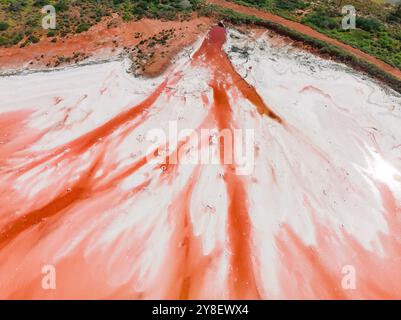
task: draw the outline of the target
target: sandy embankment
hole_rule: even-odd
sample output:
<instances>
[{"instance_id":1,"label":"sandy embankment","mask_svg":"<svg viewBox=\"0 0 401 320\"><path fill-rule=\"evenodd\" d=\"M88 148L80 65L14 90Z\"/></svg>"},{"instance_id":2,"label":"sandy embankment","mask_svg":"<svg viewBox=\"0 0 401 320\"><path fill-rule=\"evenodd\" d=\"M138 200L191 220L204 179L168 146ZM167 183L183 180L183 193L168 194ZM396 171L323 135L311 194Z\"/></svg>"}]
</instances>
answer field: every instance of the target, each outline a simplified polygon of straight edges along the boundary
<instances>
[{"instance_id":1,"label":"sandy embankment","mask_svg":"<svg viewBox=\"0 0 401 320\"><path fill-rule=\"evenodd\" d=\"M80 34L70 35L64 38L59 38L55 44L48 38L41 39L39 43L22 48L15 46L8 48L0 48L0 71L25 68L34 69L64 65L73 64L89 58L96 59L106 59L115 57L123 51L134 54L134 60L138 54L134 51L136 46L142 50L142 56L139 62L141 70L145 75L155 76L163 72L175 55L183 48L190 45L210 27L211 19L194 15L189 20L181 21L166 21L147 19L143 19L139 21L124 22L116 15L111 18L105 19L88 30ZM153 46L149 46L152 37L159 38L168 33L165 44L157 43Z\"/></svg>"}]
</instances>

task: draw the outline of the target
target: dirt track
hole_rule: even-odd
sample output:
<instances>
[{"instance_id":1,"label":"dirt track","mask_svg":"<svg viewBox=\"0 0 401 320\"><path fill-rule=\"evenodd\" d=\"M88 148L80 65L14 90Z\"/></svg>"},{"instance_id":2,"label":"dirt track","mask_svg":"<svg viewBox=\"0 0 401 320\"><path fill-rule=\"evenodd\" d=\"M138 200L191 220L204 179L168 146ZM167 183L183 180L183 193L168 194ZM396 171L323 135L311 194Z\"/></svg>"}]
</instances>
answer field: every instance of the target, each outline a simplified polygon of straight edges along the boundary
<instances>
[{"instance_id":1,"label":"dirt track","mask_svg":"<svg viewBox=\"0 0 401 320\"><path fill-rule=\"evenodd\" d=\"M260 10L256 8L244 6L223 0L209 0L210 3L242 13L255 16L259 18L271 21L292 29L309 36L326 42L341 48L354 55L377 66L378 67L401 80L401 70L397 69L382 61L351 46L329 37L307 26L284 18L265 11Z\"/></svg>"}]
</instances>

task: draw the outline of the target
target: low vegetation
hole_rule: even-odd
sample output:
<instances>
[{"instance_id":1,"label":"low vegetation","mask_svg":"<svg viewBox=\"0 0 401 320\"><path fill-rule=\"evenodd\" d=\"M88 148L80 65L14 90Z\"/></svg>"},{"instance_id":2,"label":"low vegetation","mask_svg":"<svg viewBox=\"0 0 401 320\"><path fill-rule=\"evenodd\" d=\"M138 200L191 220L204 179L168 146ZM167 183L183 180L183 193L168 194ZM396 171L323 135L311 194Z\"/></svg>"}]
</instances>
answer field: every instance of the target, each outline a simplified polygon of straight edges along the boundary
<instances>
[{"instance_id":1,"label":"low vegetation","mask_svg":"<svg viewBox=\"0 0 401 320\"><path fill-rule=\"evenodd\" d=\"M291 39L298 42L303 45L308 45L316 53L322 56L329 57L337 61L342 62L358 70L365 72L375 78L386 83L397 92L401 93L401 81L374 65L358 58L342 49L329 44L323 41L313 38L281 25L252 16L236 12L229 9L225 9L212 5L207 5L202 8L200 12L207 16L213 16L219 19L223 19L228 22L235 24L250 24L265 27Z\"/></svg>"},{"instance_id":2,"label":"low vegetation","mask_svg":"<svg viewBox=\"0 0 401 320\"><path fill-rule=\"evenodd\" d=\"M55 40L60 37L64 37L70 34L79 33L86 31L95 24L101 21L102 18L117 13L123 20L127 21L144 17L164 19L176 19L179 15L183 19L198 7L198 0L0 0L0 46L9 46L16 45L25 46L35 42L42 36L53 37ZM43 6L50 4L55 7L57 15L57 24L55 30L43 30L41 23L44 14L40 12Z\"/></svg>"},{"instance_id":3,"label":"low vegetation","mask_svg":"<svg viewBox=\"0 0 401 320\"><path fill-rule=\"evenodd\" d=\"M225 19L235 24L253 24L267 27L281 34L308 45L320 54L325 55L346 63L366 72L387 83L397 91L401 93L401 82L372 64L361 60L343 50L280 25L209 4L203 0L0 0L0 46L7 46L18 45L22 47L38 42L41 37L50 37L52 42L56 42L60 38L71 34L85 32L92 26L106 17L116 14L126 21L145 17L163 19L184 19L195 10L201 15L212 16ZM397 6L385 4L381 1L356 0L231 0L239 3L258 7L310 26L330 36L379 58L396 67L401 68L401 4ZM344 4L353 4L357 10L358 16L355 30L344 30L340 27L342 18L341 9ZM43 30L41 23L43 16L40 9L47 4L51 4L56 8L57 16L57 28L53 30ZM136 48L139 54L144 51L141 46L151 47L157 44L165 44L169 35L163 34L160 38L147 40ZM80 57L61 57L60 64L65 59L75 60ZM109 27L113 26L114 20L110 18Z\"/></svg>"},{"instance_id":4,"label":"low vegetation","mask_svg":"<svg viewBox=\"0 0 401 320\"><path fill-rule=\"evenodd\" d=\"M359 0L303 0L232 0L238 3L248 5L255 6L282 16L292 20L297 21L310 26L318 31L361 50L386 62L391 65L401 69L401 4L395 6L383 1ZM356 29L350 30L343 30L341 24L343 17L341 10L344 5L353 5L357 11Z\"/></svg>"}]
</instances>

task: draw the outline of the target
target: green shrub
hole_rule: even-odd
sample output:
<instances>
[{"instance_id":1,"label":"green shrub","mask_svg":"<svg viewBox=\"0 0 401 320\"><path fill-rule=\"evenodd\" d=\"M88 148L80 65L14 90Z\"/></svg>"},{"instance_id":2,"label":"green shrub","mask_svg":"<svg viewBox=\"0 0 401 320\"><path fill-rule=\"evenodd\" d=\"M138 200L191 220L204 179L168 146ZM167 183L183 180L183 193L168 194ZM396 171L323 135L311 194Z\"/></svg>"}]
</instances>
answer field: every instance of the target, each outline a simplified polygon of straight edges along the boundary
<instances>
[{"instance_id":1,"label":"green shrub","mask_svg":"<svg viewBox=\"0 0 401 320\"><path fill-rule=\"evenodd\" d=\"M371 18L357 17L356 22L356 27L369 32L377 32L381 30L382 26L382 25L378 20Z\"/></svg>"},{"instance_id":2,"label":"green shrub","mask_svg":"<svg viewBox=\"0 0 401 320\"><path fill-rule=\"evenodd\" d=\"M35 7L39 7L40 8L44 6L49 4L49 0L35 0L33 4L34 4Z\"/></svg>"},{"instance_id":3,"label":"green shrub","mask_svg":"<svg viewBox=\"0 0 401 320\"><path fill-rule=\"evenodd\" d=\"M18 44L23 38L23 34L21 33L16 34L13 38L12 37L11 43L14 45Z\"/></svg>"},{"instance_id":4,"label":"green shrub","mask_svg":"<svg viewBox=\"0 0 401 320\"><path fill-rule=\"evenodd\" d=\"M59 0L55 5L56 12L60 12L67 11L69 7L67 0Z\"/></svg>"},{"instance_id":5,"label":"green shrub","mask_svg":"<svg viewBox=\"0 0 401 320\"><path fill-rule=\"evenodd\" d=\"M0 21L0 31L4 31L8 29L9 28L9 24L5 22Z\"/></svg>"},{"instance_id":6,"label":"green shrub","mask_svg":"<svg viewBox=\"0 0 401 320\"><path fill-rule=\"evenodd\" d=\"M317 11L310 14L304 18L302 22L309 24L311 24L317 27L324 29L334 29L338 28L339 24L334 18L329 17L329 15L322 11Z\"/></svg>"},{"instance_id":7,"label":"green shrub","mask_svg":"<svg viewBox=\"0 0 401 320\"><path fill-rule=\"evenodd\" d=\"M279 9L293 11L299 9L304 9L309 6L308 5L308 4L303 1L297 0L275 0L274 3L275 7ZM259 3L264 1L256 1L259 2Z\"/></svg>"},{"instance_id":8,"label":"green shrub","mask_svg":"<svg viewBox=\"0 0 401 320\"><path fill-rule=\"evenodd\" d=\"M27 5L27 0L11 0L13 1L9 1L8 10L9 12L18 13Z\"/></svg>"},{"instance_id":9,"label":"green shrub","mask_svg":"<svg viewBox=\"0 0 401 320\"><path fill-rule=\"evenodd\" d=\"M40 42L39 41L40 39L34 35L30 35L28 38L28 41L34 43Z\"/></svg>"},{"instance_id":10,"label":"green shrub","mask_svg":"<svg viewBox=\"0 0 401 320\"><path fill-rule=\"evenodd\" d=\"M8 39L7 39L4 37L0 36L0 45L4 46L8 44Z\"/></svg>"},{"instance_id":11,"label":"green shrub","mask_svg":"<svg viewBox=\"0 0 401 320\"><path fill-rule=\"evenodd\" d=\"M77 27L76 32L79 33L84 32L89 30L90 26L88 23L84 22L85 23L82 23Z\"/></svg>"},{"instance_id":12,"label":"green shrub","mask_svg":"<svg viewBox=\"0 0 401 320\"><path fill-rule=\"evenodd\" d=\"M401 23L401 4L399 4L389 15L387 18L387 21L393 23Z\"/></svg>"}]
</instances>

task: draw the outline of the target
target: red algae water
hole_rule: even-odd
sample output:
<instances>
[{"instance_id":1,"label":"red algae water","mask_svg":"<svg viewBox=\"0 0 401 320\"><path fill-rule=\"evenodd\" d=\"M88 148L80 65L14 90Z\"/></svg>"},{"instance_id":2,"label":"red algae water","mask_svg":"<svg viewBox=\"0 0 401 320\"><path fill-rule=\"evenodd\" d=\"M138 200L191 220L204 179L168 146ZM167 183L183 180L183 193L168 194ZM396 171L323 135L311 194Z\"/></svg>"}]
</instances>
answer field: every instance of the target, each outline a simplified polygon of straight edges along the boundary
<instances>
[{"instance_id":1,"label":"red algae water","mask_svg":"<svg viewBox=\"0 0 401 320\"><path fill-rule=\"evenodd\" d=\"M379 87L318 58L312 58L326 66L317 75L286 52L270 57L275 48L268 45L262 50L254 49L245 60L229 51L230 46L241 46L245 36L216 25L211 29L189 57L183 56L161 77L154 79L136 78L125 72L125 62L118 61L57 71L0 78L0 298L7 299L278 299L369 299L401 297L401 160L400 99ZM218 133L252 131L251 157L247 157L251 170L239 174L240 162L226 160L225 155L237 156L244 140L227 144L228 139ZM183 134L173 139L170 133L164 141L155 141L148 133L162 129L167 132L173 125ZM207 150L214 156L214 163L196 161L196 156ZM48 287L48 265L54 272L52 285ZM204 137L200 132L207 129L215 134ZM192 161L176 161L188 156ZM263 35L256 41L267 42Z\"/></svg>"}]
</instances>

